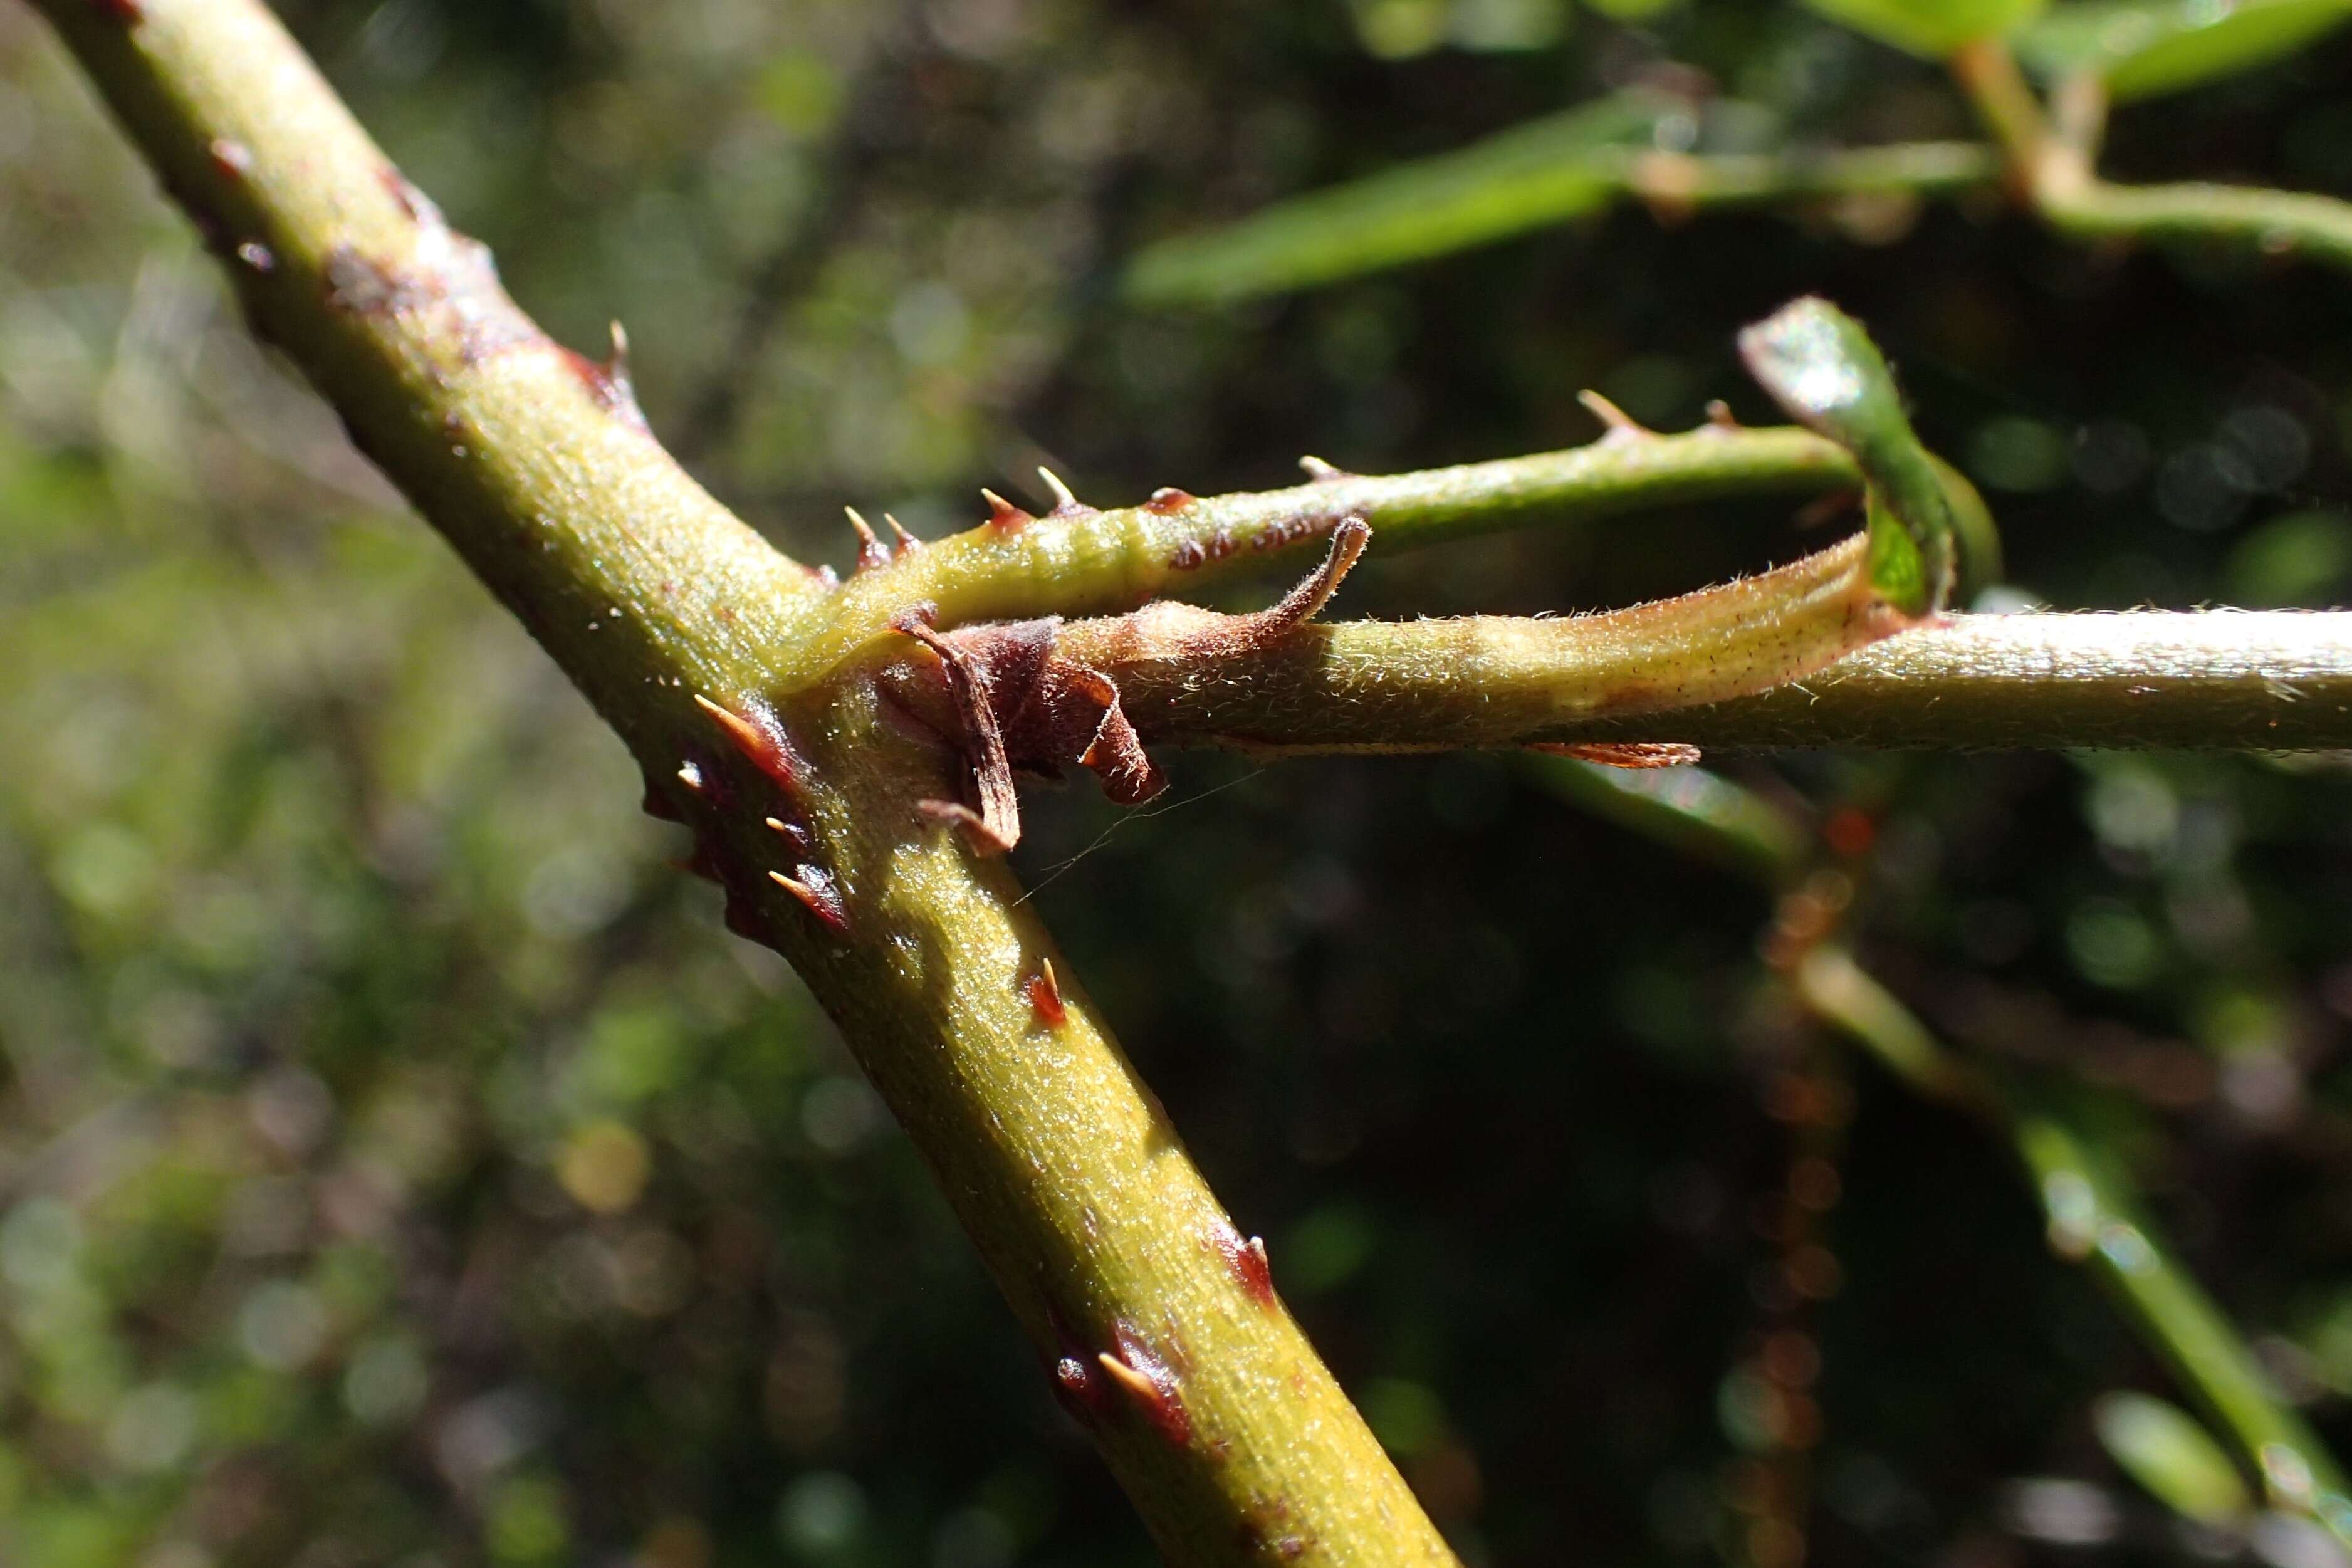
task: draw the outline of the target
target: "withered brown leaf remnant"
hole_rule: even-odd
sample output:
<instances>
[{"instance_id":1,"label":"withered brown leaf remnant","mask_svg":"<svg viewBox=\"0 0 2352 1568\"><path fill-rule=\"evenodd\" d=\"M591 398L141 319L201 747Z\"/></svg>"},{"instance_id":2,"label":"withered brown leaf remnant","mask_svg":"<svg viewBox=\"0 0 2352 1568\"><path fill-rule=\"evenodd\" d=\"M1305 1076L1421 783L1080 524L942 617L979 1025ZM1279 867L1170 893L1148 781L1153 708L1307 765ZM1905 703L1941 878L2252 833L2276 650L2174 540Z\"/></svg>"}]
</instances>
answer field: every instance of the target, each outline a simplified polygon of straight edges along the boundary
<instances>
[{"instance_id":1,"label":"withered brown leaf remnant","mask_svg":"<svg viewBox=\"0 0 2352 1568\"><path fill-rule=\"evenodd\" d=\"M1160 793L1166 782L1123 710L1117 686L1105 671L1059 652L1064 632L1084 628L1093 646L1112 649L1119 661L1213 659L1260 648L1312 618L1327 604L1366 546L1371 530L1363 518L1352 514L1340 521L1325 561L1277 604L1261 612L1232 616L1171 601L1156 602L1123 616L1066 625L1058 617L936 630L933 605L917 605L893 623L937 656L953 712L954 740L969 770L965 800L919 802L926 815L962 826L982 854L1002 854L1017 843L1021 832L1014 775L1055 777L1072 763L1096 773L1108 797L1122 805L1139 805Z\"/></svg>"}]
</instances>

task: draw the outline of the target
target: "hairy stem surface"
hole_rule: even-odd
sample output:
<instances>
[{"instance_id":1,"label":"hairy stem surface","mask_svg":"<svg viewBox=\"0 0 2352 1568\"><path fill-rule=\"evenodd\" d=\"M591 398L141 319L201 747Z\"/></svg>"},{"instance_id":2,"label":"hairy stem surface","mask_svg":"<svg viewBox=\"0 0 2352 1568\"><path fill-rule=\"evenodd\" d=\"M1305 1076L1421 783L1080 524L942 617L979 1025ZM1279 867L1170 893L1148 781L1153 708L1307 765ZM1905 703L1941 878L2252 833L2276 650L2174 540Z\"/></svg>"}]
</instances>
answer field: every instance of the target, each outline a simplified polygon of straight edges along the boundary
<instances>
[{"instance_id":1,"label":"hairy stem surface","mask_svg":"<svg viewBox=\"0 0 2352 1568\"><path fill-rule=\"evenodd\" d=\"M1486 617L1395 624L1342 623L1305 626L1273 647L1244 653L1207 668L1137 667L1118 671L1129 715L1146 737L1229 743L1274 752L1415 751L1454 746L1622 740L1685 742L1711 747L2352 749L2352 613L2211 611L1950 616L1857 650L1820 672L1771 690L1696 707L1676 707L1664 682L1723 674L1738 642L1694 640L1678 661L1656 661L1647 640L1623 640L1626 612L1535 624Z\"/></svg>"}]
</instances>

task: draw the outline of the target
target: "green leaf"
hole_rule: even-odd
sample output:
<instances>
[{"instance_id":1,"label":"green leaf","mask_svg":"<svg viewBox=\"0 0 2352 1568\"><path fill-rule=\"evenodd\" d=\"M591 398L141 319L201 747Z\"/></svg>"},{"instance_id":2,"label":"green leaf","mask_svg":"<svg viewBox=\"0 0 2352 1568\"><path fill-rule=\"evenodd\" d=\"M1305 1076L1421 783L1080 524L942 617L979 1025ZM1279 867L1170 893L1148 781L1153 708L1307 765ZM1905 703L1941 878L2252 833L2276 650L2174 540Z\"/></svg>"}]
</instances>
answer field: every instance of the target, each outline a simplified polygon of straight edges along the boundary
<instances>
[{"instance_id":1,"label":"green leaf","mask_svg":"<svg viewBox=\"0 0 2352 1568\"><path fill-rule=\"evenodd\" d=\"M1945 605L1958 571L1958 524L1941 467L1918 440L1905 414L1891 372L1861 324L1825 300L1809 297L1793 302L1740 334L1739 345L1751 374L1792 417L1853 453L1867 489L1870 571L1874 585L1891 605L1908 615L1921 616Z\"/></svg>"},{"instance_id":2,"label":"green leaf","mask_svg":"<svg viewBox=\"0 0 2352 1568\"><path fill-rule=\"evenodd\" d=\"M1480 142L1276 205L1228 227L1161 242L1144 250L1130 264L1122 286L1130 301L1146 304L1214 303L1310 286L1447 253L1594 212L1608 205L1618 186L1614 163L1588 156L1624 143L1644 142L1676 100L1653 92L1626 93L1514 128Z\"/></svg>"},{"instance_id":3,"label":"green leaf","mask_svg":"<svg viewBox=\"0 0 2352 1568\"><path fill-rule=\"evenodd\" d=\"M2252 1505L2247 1488L2220 1445L2193 1416L2167 1402L2140 1393L2116 1393L2102 1397L2094 1407L2094 1422L2101 1442L2116 1464L2151 1494L2184 1518L2215 1526L2242 1517Z\"/></svg>"},{"instance_id":4,"label":"green leaf","mask_svg":"<svg viewBox=\"0 0 2352 1568\"><path fill-rule=\"evenodd\" d=\"M2044 0L1805 0L1812 9L1845 26L1887 44L1922 57L1939 58L1966 44L2011 34L2039 12Z\"/></svg>"},{"instance_id":5,"label":"green leaf","mask_svg":"<svg viewBox=\"0 0 2352 1568\"><path fill-rule=\"evenodd\" d=\"M2249 70L2292 54L2352 17L2352 0L2090 0L2058 6L2023 30L2015 40L2018 52L2028 68L2048 79L2089 72L2102 79L2113 99L2125 100L2178 91L2225 76Z\"/></svg>"}]
</instances>

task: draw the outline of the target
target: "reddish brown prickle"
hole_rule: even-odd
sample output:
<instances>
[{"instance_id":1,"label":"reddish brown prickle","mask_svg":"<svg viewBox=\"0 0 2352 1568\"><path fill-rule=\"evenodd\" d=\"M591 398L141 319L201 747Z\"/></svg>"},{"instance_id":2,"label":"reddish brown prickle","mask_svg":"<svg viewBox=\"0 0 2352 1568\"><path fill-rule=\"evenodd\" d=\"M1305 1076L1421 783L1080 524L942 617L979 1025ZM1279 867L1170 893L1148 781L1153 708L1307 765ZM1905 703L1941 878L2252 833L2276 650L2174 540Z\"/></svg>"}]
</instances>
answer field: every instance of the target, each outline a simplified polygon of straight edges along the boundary
<instances>
[{"instance_id":1,"label":"reddish brown prickle","mask_svg":"<svg viewBox=\"0 0 2352 1568\"><path fill-rule=\"evenodd\" d=\"M845 934L848 929L846 909L834 879L821 868L811 865L798 867L798 878L772 870L768 873L770 879L789 892L823 923L836 934Z\"/></svg>"},{"instance_id":2,"label":"reddish brown prickle","mask_svg":"<svg viewBox=\"0 0 2352 1568\"><path fill-rule=\"evenodd\" d=\"M747 701L748 716L740 714L698 693L693 700L716 721L742 753L780 787L788 792L795 791L802 768L800 760L774 711L755 700Z\"/></svg>"},{"instance_id":3,"label":"reddish brown prickle","mask_svg":"<svg viewBox=\"0 0 2352 1568\"><path fill-rule=\"evenodd\" d=\"M1051 960L1041 958L1039 970L1024 982L1024 990L1036 1021L1049 1031L1060 1028L1066 1020L1066 1009Z\"/></svg>"},{"instance_id":4,"label":"reddish brown prickle","mask_svg":"<svg viewBox=\"0 0 2352 1568\"><path fill-rule=\"evenodd\" d=\"M1270 1262L1263 1239L1255 1236L1244 1238L1229 1222L1220 1219L1211 1229L1210 1239L1249 1296L1262 1306L1271 1308L1276 1302L1270 1269Z\"/></svg>"},{"instance_id":5,"label":"reddish brown prickle","mask_svg":"<svg viewBox=\"0 0 2352 1568\"><path fill-rule=\"evenodd\" d=\"M1035 521L1034 516L990 489L983 489L980 494L991 508L987 525L1007 534L1018 532Z\"/></svg>"},{"instance_id":6,"label":"reddish brown prickle","mask_svg":"<svg viewBox=\"0 0 2352 1568\"><path fill-rule=\"evenodd\" d=\"M378 179L411 221L423 225L446 225L446 221L437 206L417 187L406 179L396 167L387 164L378 169Z\"/></svg>"},{"instance_id":7,"label":"reddish brown prickle","mask_svg":"<svg viewBox=\"0 0 2352 1568\"><path fill-rule=\"evenodd\" d=\"M226 179L238 180L246 176L252 167L253 156L250 148L241 142L227 138L215 138L208 145L208 156L215 171Z\"/></svg>"},{"instance_id":8,"label":"reddish brown prickle","mask_svg":"<svg viewBox=\"0 0 2352 1568\"><path fill-rule=\"evenodd\" d=\"M1171 487L1164 487L1155 490L1145 505L1145 510L1164 515L1179 512L1192 505L1196 498L1185 490Z\"/></svg>"},{"instance_id":9,"label":"reddish brown prickle","mask_svg":"<svg viewBox=\"0 0 2352 1568\"><path fill-rule=\"evenodd\" d=\"M1183 1404L1176 1373L1124 1319L1119 1321L1114 1330L1118 1351L1099 1352L1096 1360L1123 1394L1166 1440L1180 1447L1189 1443L1193 1433L1190 1415Z\"/></svg>"},{"instance_id":10,"label":"reddish brown prickle","mask_svg":"<svg viewBox=\"0 0 2352 1568\"><path fill-rule=\"evenodd\" d=\"M618 321L611 323L612 348L606 360L601 363L561 344L551 344L559 358L600 406L638 429L646 429L646 423L637 404L629 370L626 333Z\"/></svg>"},{"instance_id":11,"label":"reddish brown prickle","mask_svg":"<svg viewBox=\"0 0 2352 1568\"><path fill-rule=\"evenodd\" d=\"M143 18L143 9L137 0L91 0L92 7L112 20L127 26L138 25Z\"/></svg>"},{"instance_id":12,"label":"reddish brown prickle","mask_svg":"<svg viewBox=\"0 0 2352 1568\"><path fill-rule=\"evenodd\" d=\"M854 508L845 507L845 510L859 542L856 571L859 572L888 565L892 558L891 551L883 544L865 518Z\"/></svg>"}]
</instances>

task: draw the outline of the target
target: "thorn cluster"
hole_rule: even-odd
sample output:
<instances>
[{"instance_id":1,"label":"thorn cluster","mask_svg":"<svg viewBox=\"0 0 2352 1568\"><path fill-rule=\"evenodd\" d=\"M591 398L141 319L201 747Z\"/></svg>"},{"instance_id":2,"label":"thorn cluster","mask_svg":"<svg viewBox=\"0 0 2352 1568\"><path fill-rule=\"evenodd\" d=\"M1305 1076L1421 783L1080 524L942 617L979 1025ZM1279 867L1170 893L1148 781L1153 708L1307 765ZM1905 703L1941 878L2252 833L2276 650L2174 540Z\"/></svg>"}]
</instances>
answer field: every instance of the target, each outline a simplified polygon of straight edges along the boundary
<instances>
[{"instance_id":1,"label":"thorn cluster","mask_svg":"<svg viewBox=\"0 0 2352 1568\"><path fill-rule=\"evenodd\" d=\"M788 801L798 801L806 768L774 710L756 700L747 703L748 713L740 713L698 693L694 702L715 722L734 746L782 791ZM800 822L771 815L764 824L782 837L798 858L791 872L770 869L767 879L792 894L807 910L837 935L848 929L846 906L835 877L806 858L814 838ZM729 918L730 928L758 939L751 900L730 882ZM688 786L699 789L699 770L689 763L679 776L693 769L697 777Z\"/></svg>"},{"instance_id":2,"label":"thorn cluster","mask_svg":"<svg viewBox=\"0 0 2352 1568\"><path fill-rule=\"evenodd\" d=\"M1162 600L1127 616L1066 626L1059 617L977 625L942 633L934 626L935 606L917 605L892 624L934 654L953 715L953 739L968 766L966 799L919 801L919 809L934 820L961 826L982 854L1002 854L1018 842L1021 829L1014 780L1016 773L1052 778L1073 763L1097 774L1108 795L1120 805L1138 805L1158 794L1166 783L1122 707L1111 670L1072 656L1060 646L1066 634L1085 633L1087 646L1105 648L1110 668L1128 659L1207 659L1262 647L1312 618L1328 600L1365 547L1370 530L1361 517L1342 520L1325 562L1273 607L1252 615L1232 616Z\"/></svg>"}]
</instances>

